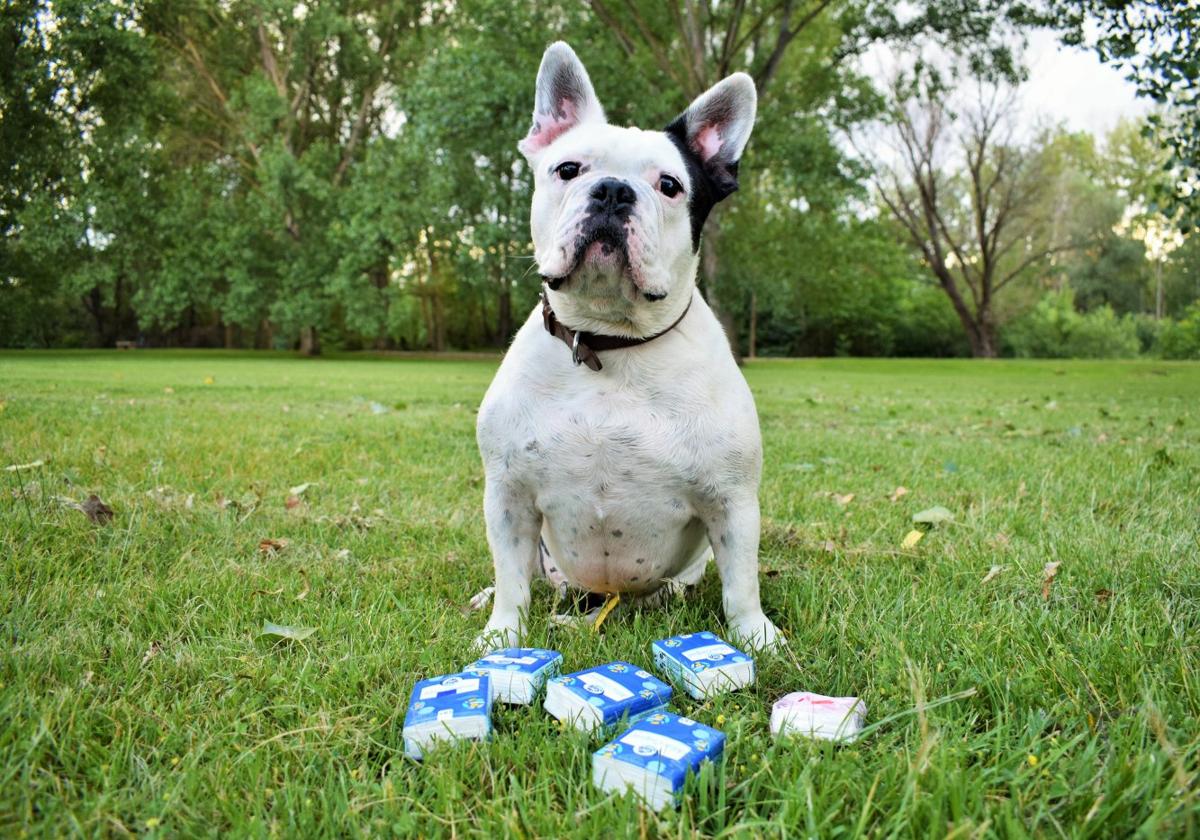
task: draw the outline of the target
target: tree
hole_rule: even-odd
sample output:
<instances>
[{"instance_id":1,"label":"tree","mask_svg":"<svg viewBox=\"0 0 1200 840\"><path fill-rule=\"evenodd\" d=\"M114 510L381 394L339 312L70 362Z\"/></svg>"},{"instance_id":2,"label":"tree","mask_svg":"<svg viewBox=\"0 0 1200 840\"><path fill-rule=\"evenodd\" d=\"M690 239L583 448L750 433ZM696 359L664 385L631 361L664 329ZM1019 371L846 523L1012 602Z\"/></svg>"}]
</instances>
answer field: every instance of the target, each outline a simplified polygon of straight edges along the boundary
<instances>
[{"instance_id":1,"label":"tree","mask_svg":"<svg viewBox=\"0 0 1200 840\"><path fill-rule=\"evenodd\" d=\"M1012 91L979 83L976 99L963 114L953 114L944 103L939 87L918 83L914 95L898 82L894 89L897 100L891 114L890 157L874 156L877 194L900 225L950 301L963 326L975 357L995 357L997 353L996 295L1053 255L1072 246L1056 238L1048 218L1036 211L1045 204L1049 183L1043 157L1014 141L1011 119L1014 97ZM956 173L950 151L957 146L962 168ZM963 126L955 133L951 123Z\"/></svg>"},{"instance_id":2,"label":"tree","mask_svg":"<svg viewBox=\"0 0 1200 840\"><path fill-rule=\"evenodd\" d=\"M777 121L786 126L803 115L825 110L838 122L853 122L870 112L871 97L861 96L848 59L878 42L933 41L955 51L968 51L978 65L1012 75L1016 68L1006 39L1013 29L1034 19L1025 3L994 0L976 5L928 0L908 9L902 21L893 3L870 0L836 3L831 0L707 2L675 2L643 7L629 2L619 6L611 0L591 0L590 6L624 53L661 90L673 92L675 101L686 102L729 73L741 69L751 73L759 93L759 124ZM736 349L738 329L731 313L737 296L723 292L719 256L725 210L712 216L702 243L701 282ZM787 107L787 96L775 96L785 79L795 88L808 86L806 110ZM760 147L751 143L756 166L764 166Z\"/></svg>"},{"instance_id":3,"label":"tree","mask_svg":"<svg viewBox=\"0 0 1200 840\"><path fill-rule=\"evenodd\" d=\"M327 281L336 271L339 255L332 239L340 197L353 165L362 159L368 139L378 133L389 108L389 91L405 83L420 58L425 35L442 21L442 6L423 3L380 4L347 0L336 3L176 3L168 1L147 6L144 24L148 32L171 53L172 84L189 107L171 131L170 143L218 163L231 180L230 197L245 204L238 221L250 227L233 239L254 250L268 248L267 274L234 273L228 279L252 289L231 289L239 298L270 301L269 318L290 333L299 334L302 353L319 353L321 328L329 324L335 307Z\"/></svg>"}]
</instances>

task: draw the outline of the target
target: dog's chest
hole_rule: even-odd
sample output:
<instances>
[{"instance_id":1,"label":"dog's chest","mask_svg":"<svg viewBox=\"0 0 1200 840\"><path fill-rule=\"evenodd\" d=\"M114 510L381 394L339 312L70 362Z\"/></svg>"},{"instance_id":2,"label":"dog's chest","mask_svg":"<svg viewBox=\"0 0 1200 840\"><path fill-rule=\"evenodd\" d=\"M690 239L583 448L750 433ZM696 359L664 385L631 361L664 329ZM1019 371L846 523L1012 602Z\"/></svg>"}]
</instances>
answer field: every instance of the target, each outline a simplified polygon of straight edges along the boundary
<instances>
[{"instance_id":1,"label":"dog's chest","mask_svg":"<svg viewBox=\"0 0 1200 840\"><path fill-rule=\"evenodd\" d=\"M728 469L732 438L709 401L690 398L680 390L661 391L651 385L632 389L585 388L539 393L532 411L521 412L525 422L506 422L502 417L490 417L487 425L506 439L504 473L531 489L556 563L573 584L597 591L633 591L653 589L665 578L675 575L695 555L704 535L698 512L720 481L717 475Z\"/></svg>"}]
</instances>

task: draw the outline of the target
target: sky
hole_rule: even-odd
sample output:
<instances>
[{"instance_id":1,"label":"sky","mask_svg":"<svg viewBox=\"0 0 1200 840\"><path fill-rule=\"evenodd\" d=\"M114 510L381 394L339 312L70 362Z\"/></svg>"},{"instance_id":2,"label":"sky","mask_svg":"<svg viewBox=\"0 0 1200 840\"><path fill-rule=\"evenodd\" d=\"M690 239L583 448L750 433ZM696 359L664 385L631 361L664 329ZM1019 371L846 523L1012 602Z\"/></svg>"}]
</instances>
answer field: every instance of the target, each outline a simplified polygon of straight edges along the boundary
<instances>
[{"instance_id":1,"label":"sky","mask_svg":"<svg viewBox=\"0 0 1200 840\"><path fill-rule=\"evenodd\" d=\"M1053 32L1039 30L1030 34L1026 46L1019 54L1028 71L1028 79L1017 88L1017 105L1022 116L1016 134L1028 138L1038 127L1051 123L1063 123L1069 130L1089 132L1102 139L1122 117L1135 118L1149 111L1149 101L1137 98L1134 86L1125 79L1120 69L1102 64L1092 50L1062 46ZM860 60L860 68L882 88L886 87L898 63L907 66L914 56L899 57L888 45L874 45ZM927 49L921 54L925 60L949 66L935 51ZM969 96L969 87L963 87L963 94Z\"/></svg>"},{"instance_id":2,"label":"sky","mask_svg":"<svg viewBox=\"0 0 1200 840\"><path fill-rule=\"evenodd\" d=\"M1025 57L1029 70L1029 81L1020 88L1020 98L1027 113L1062 121L1072 130L1085 130L1102 137L1123 117L1137 117L1147 112L1148 100L1136 99L1134 86L1126 81L1118 69L1101 64L1093 52L1060 46L1053 34L1039 30L1031 37Z\"/></svg>"}]
</instances>

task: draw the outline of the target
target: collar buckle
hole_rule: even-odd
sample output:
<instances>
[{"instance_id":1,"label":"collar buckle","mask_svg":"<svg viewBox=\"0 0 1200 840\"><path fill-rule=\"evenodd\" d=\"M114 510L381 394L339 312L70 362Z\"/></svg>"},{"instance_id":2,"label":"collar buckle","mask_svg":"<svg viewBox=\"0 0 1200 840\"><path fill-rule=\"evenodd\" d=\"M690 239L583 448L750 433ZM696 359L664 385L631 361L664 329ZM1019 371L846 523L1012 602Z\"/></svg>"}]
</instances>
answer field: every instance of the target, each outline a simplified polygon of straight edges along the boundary
<instances>
[{"instance_id":1,"label":"collar buckle","mask_svg":"<svg viewBox=\"0 0 1200 840\"><path fill-rule=\"evenodd\" d=\"M580 340L580 332L576 331L574 335L571 347L572 353L572 360L575 366L583 364L579 354Z\"/></svg>"}]
</instances>

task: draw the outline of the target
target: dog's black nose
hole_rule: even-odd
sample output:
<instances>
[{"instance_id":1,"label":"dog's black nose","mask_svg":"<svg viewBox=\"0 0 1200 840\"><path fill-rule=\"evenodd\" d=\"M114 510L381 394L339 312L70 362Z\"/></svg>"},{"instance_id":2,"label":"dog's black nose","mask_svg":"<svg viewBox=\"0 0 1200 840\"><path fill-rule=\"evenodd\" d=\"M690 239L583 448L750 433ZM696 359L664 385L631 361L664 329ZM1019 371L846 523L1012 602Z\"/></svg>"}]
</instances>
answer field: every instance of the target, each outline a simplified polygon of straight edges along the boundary
<instances>
[{"instance_id":1,"label":"dog's black nose","mask_svg":"<svg viewBox=\"0 0 1200 840\"><path fill-rule=\"evenodd\" d=\"M636 202L636 194L629 184L618 179L609 177L601 180L592 187L590 197L600 205L600 209L611 211L628 211Z\"/></svg>"}]
</instances>

